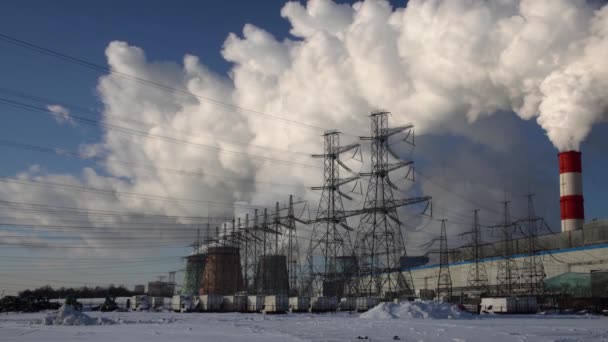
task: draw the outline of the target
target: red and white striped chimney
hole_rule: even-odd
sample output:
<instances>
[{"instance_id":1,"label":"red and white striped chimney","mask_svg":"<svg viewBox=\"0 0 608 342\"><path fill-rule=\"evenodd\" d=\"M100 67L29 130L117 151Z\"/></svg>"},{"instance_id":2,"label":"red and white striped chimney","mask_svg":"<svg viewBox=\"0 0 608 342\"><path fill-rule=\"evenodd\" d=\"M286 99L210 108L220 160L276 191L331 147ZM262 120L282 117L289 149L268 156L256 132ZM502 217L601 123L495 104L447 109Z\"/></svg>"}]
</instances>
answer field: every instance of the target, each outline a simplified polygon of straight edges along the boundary
<instances>
[{"instance_id":1,"label":"red and white striped chimney","mask_svg":"<svg viewBox=\"0 0 608 342\"><path fill-rule=\"evenodd\" d=\"M562 232L582 229L584 224L584 204L582 180L582 171L581 152L575 151L567 151L559 153L560 185L560 196L561 224Z\"/></svg>"}]
</instances>

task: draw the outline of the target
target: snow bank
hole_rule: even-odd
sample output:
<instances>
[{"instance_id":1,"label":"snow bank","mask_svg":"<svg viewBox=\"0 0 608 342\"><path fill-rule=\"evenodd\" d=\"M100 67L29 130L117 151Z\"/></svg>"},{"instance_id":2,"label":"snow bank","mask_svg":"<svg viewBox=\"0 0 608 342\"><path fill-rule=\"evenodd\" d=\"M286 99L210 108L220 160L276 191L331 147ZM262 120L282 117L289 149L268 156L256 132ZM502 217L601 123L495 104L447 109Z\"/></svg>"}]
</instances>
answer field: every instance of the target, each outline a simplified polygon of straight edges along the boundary
<instances>
[{"instance_id":1,"label":"snow bank","mask_svg":"<svg viewBox=\"0 0 608 342\"><path fill-rule=\"evenodd\" d=\"M105 325L114 324L115 322L109 319L102 317L97 318L93 318L75 309L71 305L67 305L63 304L57 312L50 313L40 322L44 325L64 325L68 326L77 325Z\"/></svg>"},{"instance_id":2,"label":"snow bank","mask_svg":"<svg viewBox=\"0 0 608 342\"><path fill-rule=\"evenodd\" d=\"M359 318L380 320L391 319L468 319L473 318L471 314L460 310L456 307L446 303L430 301L417 301L411 302L406 301L399 303L381 303L367 312L361 314Z\"/></svg>"}]
</instances>

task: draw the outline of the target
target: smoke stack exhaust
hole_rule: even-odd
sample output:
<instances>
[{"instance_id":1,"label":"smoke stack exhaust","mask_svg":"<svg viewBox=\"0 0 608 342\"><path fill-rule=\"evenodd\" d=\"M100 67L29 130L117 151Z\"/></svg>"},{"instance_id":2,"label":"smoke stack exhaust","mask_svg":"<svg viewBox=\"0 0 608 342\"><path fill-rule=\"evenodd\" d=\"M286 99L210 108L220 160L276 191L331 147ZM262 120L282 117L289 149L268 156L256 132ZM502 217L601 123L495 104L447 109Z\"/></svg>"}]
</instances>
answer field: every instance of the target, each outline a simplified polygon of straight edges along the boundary
<instances>
[{"instance_id":1,"label":"smoke stack exhaust","mask_svg":"<svg viewBox=\"0 0 608 342\"><path fill-rule=\"evenodd\" d=\"M561 228L563 232L582 229L584 224L584 204L582 180L582 171L581 152L575 151L566 151L559 153L560 185Z\"/></svg>"}]
</instances>

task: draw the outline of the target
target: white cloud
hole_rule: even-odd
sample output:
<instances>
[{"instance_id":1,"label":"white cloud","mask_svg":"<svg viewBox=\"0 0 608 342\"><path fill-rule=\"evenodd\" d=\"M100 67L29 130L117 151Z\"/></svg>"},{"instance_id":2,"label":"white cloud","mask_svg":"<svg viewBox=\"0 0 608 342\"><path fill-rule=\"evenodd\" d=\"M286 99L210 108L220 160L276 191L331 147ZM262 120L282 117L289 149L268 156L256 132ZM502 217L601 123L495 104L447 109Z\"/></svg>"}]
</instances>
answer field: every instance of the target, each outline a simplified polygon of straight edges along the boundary
<instances>
[{"instance_id":1,"label":"white cloud","mask_svg":"<svg viewBox=\"0 0 608 342\"><path fill-rule=\"evenodd\" d=\"M54 104L52 105L47 105L47 109L54 114L53 116L55 120L59 123L67 123L73 126L77 123L71 118L69 110L61 105Z\"/></svg>"},{"instance_id":2,"label":"white cloud","mask_svg":"<svg viewBox=\"0 0 608 342\"><path fill-rule=\"evenodd\" d=\"M526 120L535 118L558 149L577 149L594 124L605 119L608 68L604 60L608 50L608 7L595 11L583 1L409 1L407 7L394 9L385 1L363 1L352 6L317 0L304 4L288 2L280 14L291 22L293 39L278 40L263 29L246 24L241 35L230 34L223 45L223 57L234 65L228 77L213 73L194 56L186 55L181 63L149 61L141 48L117 41L108 44L106 55L110 69L192 92L202 99L167 91L110 74L100 78L97 89L103 105L104 123L133 127L135 120L153 124L144 128L148 134L180 138L199 145L173 143L106 129L101 142L80 149L88 155L106 158L102 173L87 168L78 176L24 173L26 179L60 180L78 185L171 197L232 203L239 201L268 205L277 200L286 201L289 193L316 202L318 198L303 187L321 182L322 170L294 165L289 166L238 156L244 153L302 164L317 163L307 153L319 153L322 148L321 130L265 119L250 112L233 110L230 106L248 108L312 126L343 130L343 143L355 142L357 136L369 133L369 111L383 107L393 112L392 123L414 122L418 135L437 137L448 135L463 139L459 146L465 151L460 154L444 155L451 145L429 142L422 150L442 154L452 161L446 166L431 165L430 174L448 183L465 196L480 196L480 202L498 202L504 188L504 171L495 167L498 158L509 158L518 144L520 127L503 117L511 111ZM127 197L110 198L55 189L0 185L0 197L32 202L47 201L92 209L146 211L169 215L230 215L232 209ZM449 194L422 180L422 189L453 204L459 202ZM198 177L180 176L162 169L200 170ZM438 173L441 167L458 167L460 175L447 177ZM60 106L48 108L69 122L69 112ZM267 182L296 184L294 188L264 186ZM488 175L471 179L469 171L474 168ZM255 179L258 184L230 181L236 178ZM230 105L221 107L202 98L219 100ZM130 161L150 167L134 167L116 161ZM469 205L455 205L453 211L469 210ZM93 245L99 242L92 236L84 236ZM477 149L490 149L478 157Z\"/></svg>"}]
</instances>

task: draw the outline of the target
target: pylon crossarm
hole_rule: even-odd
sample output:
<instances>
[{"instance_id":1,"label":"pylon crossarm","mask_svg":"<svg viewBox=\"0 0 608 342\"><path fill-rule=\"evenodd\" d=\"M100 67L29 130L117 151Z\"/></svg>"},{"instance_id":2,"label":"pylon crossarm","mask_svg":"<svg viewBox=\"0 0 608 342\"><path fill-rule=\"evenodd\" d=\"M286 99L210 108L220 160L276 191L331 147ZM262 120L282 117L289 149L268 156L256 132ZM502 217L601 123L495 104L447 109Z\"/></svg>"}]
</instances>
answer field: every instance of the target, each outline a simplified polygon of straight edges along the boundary
<instances>
[{"instance_id":1,"label":"pylon crossarm","mask_svg":"<svg viewBox=\"0 0 608 342\"><path fill-rule=\"evenodd\" d=\"M400 159L400 156L389 146L391 145L387 145L386 148L389 153L390 154L396 159Z\"/></svg>"},{"instance_id":2,"label":"pylon crossarm","mask_svg":"<svg viewBox=\"0 0 608 342\"><path fill-rule=\"evenodd\" d=\"M346 170L350 172L352 172L352 169L350 168L340 160L338 159L337 158L336 162Z\"/></svg>"},{"instance_id":3,"label":"pylon crossarm","mask_svg":"<svg viewBox=\"0 0 608 342\"><path fill-rule=\"evenodd\" d=\"M341 186L351 182L360 178L360 176L354 176L352 177L344 178L336 180L335 184L332 185L328 185L311 187L311 190L317 190L332 189L336 189Z\"/></svg>"}]
</instances>

